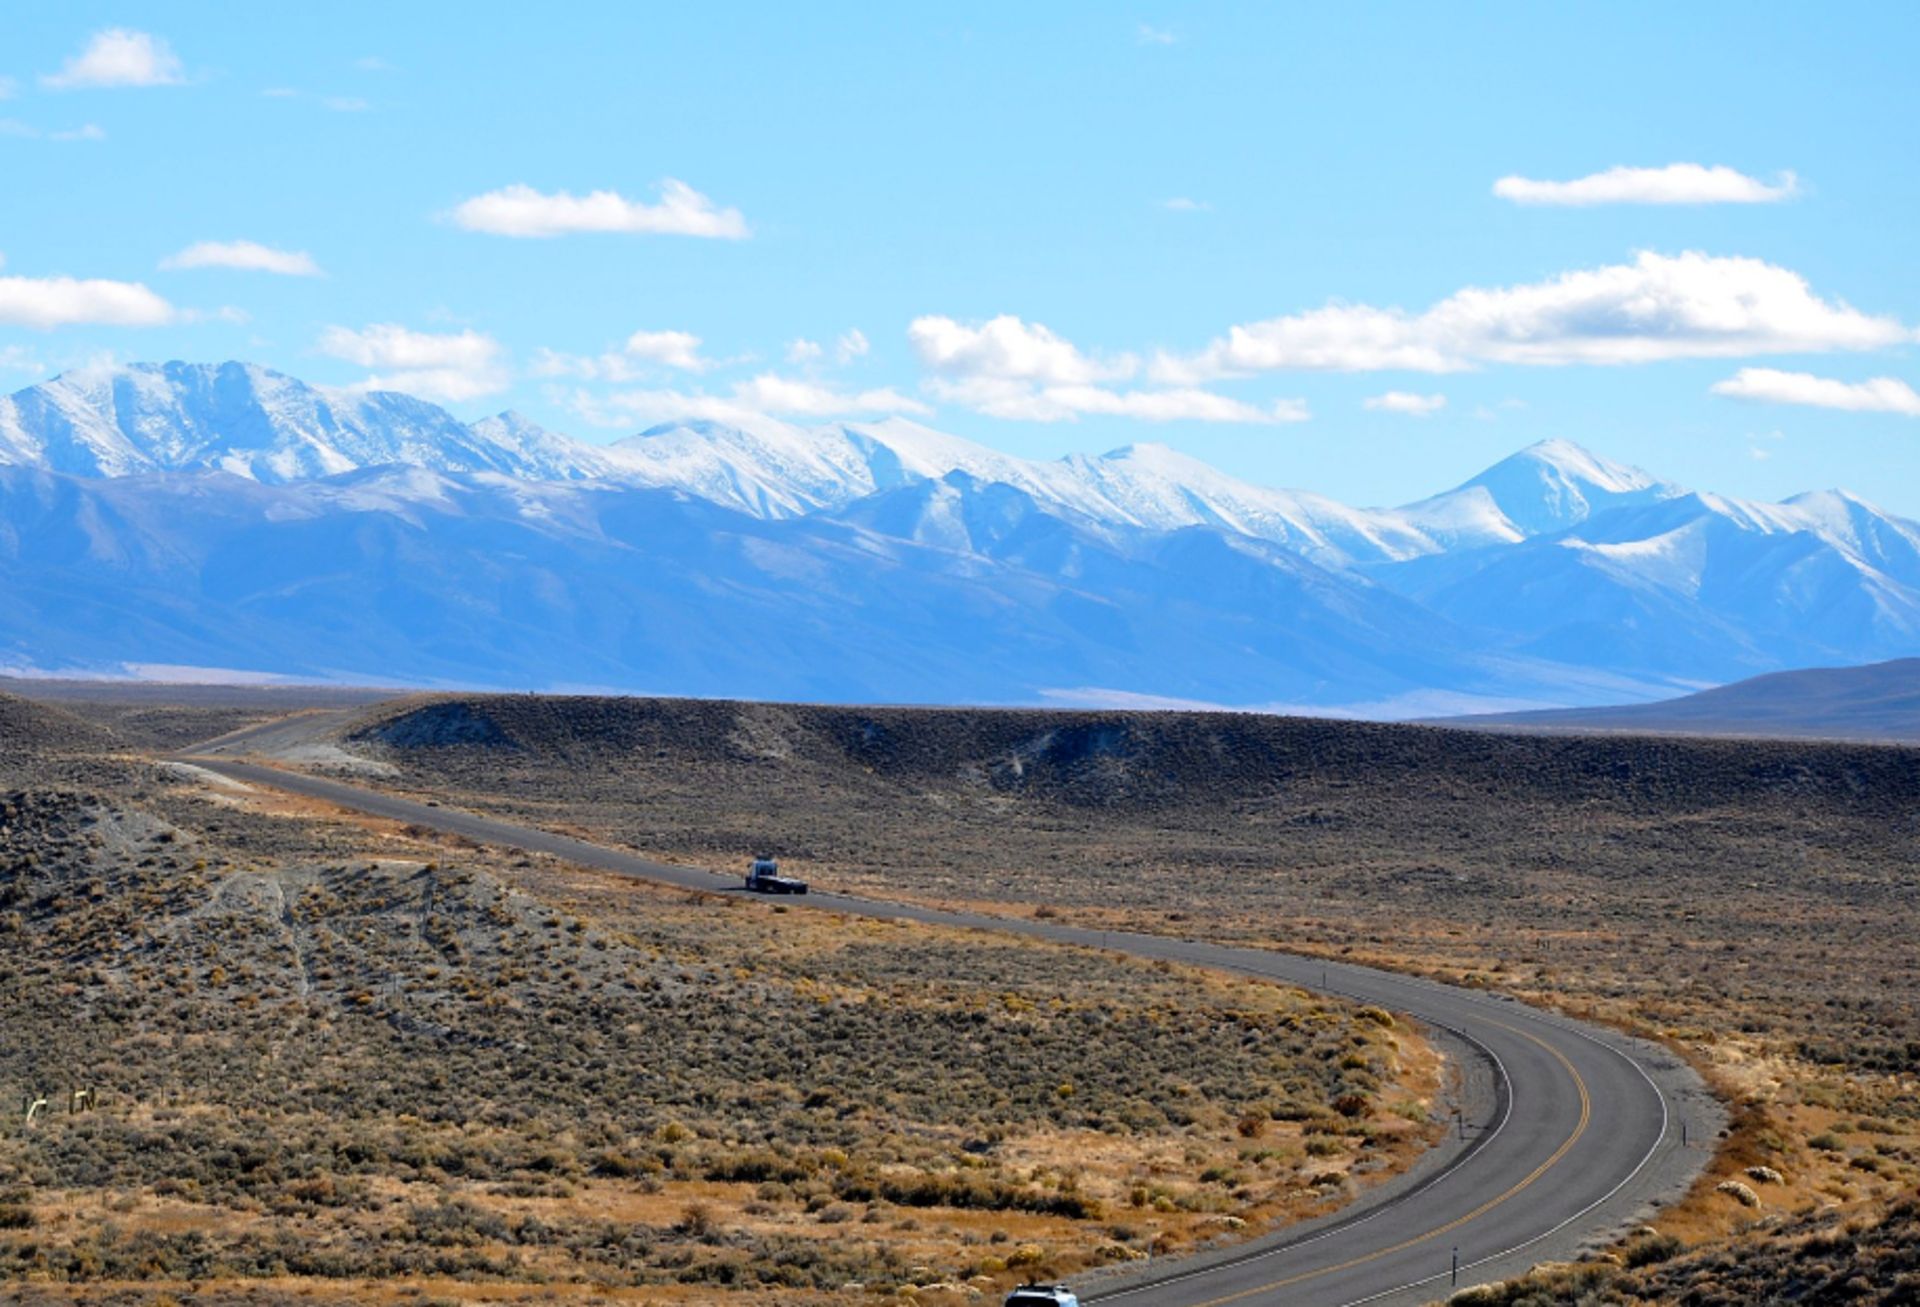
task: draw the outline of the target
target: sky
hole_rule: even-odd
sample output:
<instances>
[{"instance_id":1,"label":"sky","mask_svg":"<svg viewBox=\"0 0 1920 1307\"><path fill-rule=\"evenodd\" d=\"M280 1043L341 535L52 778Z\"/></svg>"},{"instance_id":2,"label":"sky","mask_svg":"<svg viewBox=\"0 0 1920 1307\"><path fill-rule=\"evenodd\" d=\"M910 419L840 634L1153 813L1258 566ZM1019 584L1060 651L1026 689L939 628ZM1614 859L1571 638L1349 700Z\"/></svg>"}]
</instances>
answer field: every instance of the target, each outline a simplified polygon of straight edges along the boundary
<instances>
[{"instance_id":1,"label":"sky","mask_svg":"<svg viewBox=\"0 0 1920 1307\"><path fill-rule=\"evenodd\" d=\"M255 361L321 384L406 389L472 418L509 408L585 440L612 440L675 417L770 415L806 423L902 415L1032 458L1161 441L1253 481L1385 505L1436 493L1534 440L1563 436L1681 483L1756 499L1839 485L1920 517L1920 132L1920 6L1888 5L803 5L608 6L59 4L25 2L0 16L0 389L104 360Z\"/></svg>"}]
</instances>

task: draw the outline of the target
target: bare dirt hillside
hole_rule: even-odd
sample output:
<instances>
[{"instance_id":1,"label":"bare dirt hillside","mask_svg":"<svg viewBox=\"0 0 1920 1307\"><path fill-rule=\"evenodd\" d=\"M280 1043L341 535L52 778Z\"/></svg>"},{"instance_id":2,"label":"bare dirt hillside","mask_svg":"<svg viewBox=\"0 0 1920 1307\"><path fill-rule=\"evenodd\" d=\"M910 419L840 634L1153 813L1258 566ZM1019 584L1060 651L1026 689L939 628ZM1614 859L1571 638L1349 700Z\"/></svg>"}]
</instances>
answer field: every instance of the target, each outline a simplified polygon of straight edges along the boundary
<instances>
[{"instance_id":1,"label":"bare dirt hillside","mask_svg":"<svg viewBox=\"0 0 1920 1307\"><path fill-rule=\"evenodd\" d=\"M62 708L0 693L0 773L9 768L24 768L31 758L77 754L108 749L118 742L113 732Z\"/></svg>"},{"instance_id":2,"label":"bare dirt hillside","mask_svg":"<svg viewBox=\"0 0 1920 1307\"><path fill-rule=\"evenodd\" d=\"M1757 677L1667 701L1610 708L1571 709L1463 718L1455 724L1474 728L1691 734L1754 737L1920 742L1920 659L1901 659L1864 666L1797 670Z\"/></svg>"}]
</instances>

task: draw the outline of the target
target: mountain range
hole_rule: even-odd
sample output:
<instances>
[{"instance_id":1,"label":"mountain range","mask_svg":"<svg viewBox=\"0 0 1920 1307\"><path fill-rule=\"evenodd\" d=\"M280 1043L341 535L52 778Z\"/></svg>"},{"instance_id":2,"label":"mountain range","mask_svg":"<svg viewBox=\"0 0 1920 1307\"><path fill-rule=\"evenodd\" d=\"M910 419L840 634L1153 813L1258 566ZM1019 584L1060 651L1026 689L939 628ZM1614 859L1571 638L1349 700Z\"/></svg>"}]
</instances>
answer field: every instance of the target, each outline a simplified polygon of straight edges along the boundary
<instances>
[{"instance_id":1,"label":"mountain range","mask_svg":"<svg viewBox=\"0 0 1920 1307\"><path fill-rule=\"evenodd\" d=\"M1920 652L1920 527L1837 490L1762 505L1683 488L1556 439L1535 444L1451 490L1400 508L1354 508L1315 494L1254 486L1158 444L1050 461L1023 460L903 419L806 428L775 420L671 423L604 446L573 440L509 412L469 424L418 398L320 388L254 365L171 363L89 367L0 398L0 670L45 674L243 672L316 680L871 701L1184 703L1406 716L1653 699L1782 668L1886 659Z\"/></svg>"}]
</instances>

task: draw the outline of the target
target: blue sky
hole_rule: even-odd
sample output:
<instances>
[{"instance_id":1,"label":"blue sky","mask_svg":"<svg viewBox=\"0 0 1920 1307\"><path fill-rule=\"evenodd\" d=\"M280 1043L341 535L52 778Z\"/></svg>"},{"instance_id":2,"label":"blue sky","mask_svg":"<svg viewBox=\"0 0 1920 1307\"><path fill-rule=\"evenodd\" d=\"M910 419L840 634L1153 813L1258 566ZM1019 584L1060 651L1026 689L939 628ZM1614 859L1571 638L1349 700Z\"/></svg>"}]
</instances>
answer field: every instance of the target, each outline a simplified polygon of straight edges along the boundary
<instances>
[{"instance_id":1,"label":"blue sky","mask_svg":"<svg viewBox=\"0 0 1920 1307\"><path fill-rule=\"evenodd\" d=\"M584 439L613 439L676 413L770 412L801 422L896 412L1033 457L1161 440L1250 479L1384 504L1439 490L1531 440L1563 435L1683 482L1757 498L1840 484L1920 516L1920 263L1912 255L1920 171L1912 65L1920 14L1912 5L1196 6L401 6L61 5L11 6L1 44L0 383L10 389L93 359L251 359L326 384L394 384L475 416L510 406Z\"/></svg>"}]
</instances>

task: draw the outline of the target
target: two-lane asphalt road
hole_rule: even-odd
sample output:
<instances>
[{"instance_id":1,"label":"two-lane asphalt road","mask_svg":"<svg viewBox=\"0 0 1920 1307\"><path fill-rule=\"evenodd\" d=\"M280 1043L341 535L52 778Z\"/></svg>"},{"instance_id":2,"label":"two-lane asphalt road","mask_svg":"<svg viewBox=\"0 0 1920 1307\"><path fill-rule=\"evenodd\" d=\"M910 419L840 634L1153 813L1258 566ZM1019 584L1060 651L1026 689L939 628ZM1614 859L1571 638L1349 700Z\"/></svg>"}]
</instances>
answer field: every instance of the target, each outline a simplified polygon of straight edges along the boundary
<instances>
[{"instance_id":1,"label":"two-lane asphalt road","mask_svg":"<svg viewBox=\"0 0 1920 1307\"><path fill-rule=\"evenodd\" d=\"M1456 1256L1461 1287L1518 1274L1537 1262L1568 1258L1590 1239L1617 1229L1690 1182L1709 1153L1681 1147L1680 1114L1690 1116L1694 1140L1711 1139L1720 1118L1692 1072L1662 1049L1495 997L1376 970L1297 956L1158 936L1096 931L1043 921L944 911L828 893L782 899L783 904L851 915L1000 931L1256 975L1307 988L1328 990L1412 1016L1440 1031L1476 1067L1484 1092L1465 1142L1336 1216L1227 1249L1136 1268L1124 1276L1088 1280L1089 1299L1129 1307L1189 1307L1233 1303L1337 1307L1366 1302L1413 1304L1446 1297L1452 1289ZM430 805L339 781L198 752L182 760L250 785L272 788L484 843L546 854L619 874L705 891L735 888L737 880L466 811Z\"/></svg>"}]
</instances>

